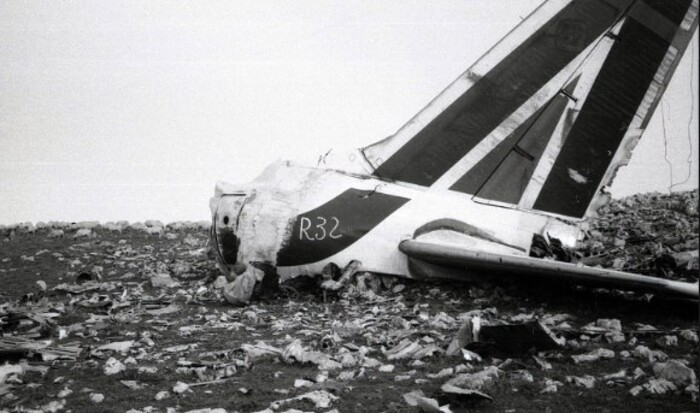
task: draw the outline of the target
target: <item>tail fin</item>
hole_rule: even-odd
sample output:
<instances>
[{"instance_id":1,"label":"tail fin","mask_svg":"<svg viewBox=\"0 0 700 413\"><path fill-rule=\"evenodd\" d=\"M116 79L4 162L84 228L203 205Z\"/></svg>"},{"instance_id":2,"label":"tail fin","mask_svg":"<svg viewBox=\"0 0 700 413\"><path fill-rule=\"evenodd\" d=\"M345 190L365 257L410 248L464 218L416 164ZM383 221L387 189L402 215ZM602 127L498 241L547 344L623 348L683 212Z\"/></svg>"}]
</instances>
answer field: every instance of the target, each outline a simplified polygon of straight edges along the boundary
<instances>
[{"instance_id":1,"label":"tail fin","mask_svg":"<svg viewBox=\"0 0 700 413\"><path fill-rule=\"evenodd\" d=\"M473 194L482 199L574 218L582 218L595 209L602 193L599 189L612 179L618 167L628 161L632 149L642 134L698 24L698 0L549 0L536 10L391 138L363 149L377 176L421 185Z\"/></svg>"}]
</instances>

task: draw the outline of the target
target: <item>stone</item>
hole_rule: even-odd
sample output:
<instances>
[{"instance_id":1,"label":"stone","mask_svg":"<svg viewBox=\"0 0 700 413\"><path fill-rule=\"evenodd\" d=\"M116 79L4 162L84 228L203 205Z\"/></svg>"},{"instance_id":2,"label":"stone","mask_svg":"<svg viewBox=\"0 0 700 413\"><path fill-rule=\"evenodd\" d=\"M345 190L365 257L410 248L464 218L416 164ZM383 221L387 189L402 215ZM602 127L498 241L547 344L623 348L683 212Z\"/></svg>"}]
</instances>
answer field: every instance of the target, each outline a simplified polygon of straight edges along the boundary
<instances>
[{"instance_id":1,"label":"stone","mask_svg":"<svg viewBox=\"0 0 700 413\"><path fill-rule=\"evenodd\" d=\"M658 362L653 365L654 374L659 378L667 380L680 387L695 384L696 380L696 375L694 370L688 367L680 361L675 359L672 359L664 363Z\"/></svg>"}]
</instances>

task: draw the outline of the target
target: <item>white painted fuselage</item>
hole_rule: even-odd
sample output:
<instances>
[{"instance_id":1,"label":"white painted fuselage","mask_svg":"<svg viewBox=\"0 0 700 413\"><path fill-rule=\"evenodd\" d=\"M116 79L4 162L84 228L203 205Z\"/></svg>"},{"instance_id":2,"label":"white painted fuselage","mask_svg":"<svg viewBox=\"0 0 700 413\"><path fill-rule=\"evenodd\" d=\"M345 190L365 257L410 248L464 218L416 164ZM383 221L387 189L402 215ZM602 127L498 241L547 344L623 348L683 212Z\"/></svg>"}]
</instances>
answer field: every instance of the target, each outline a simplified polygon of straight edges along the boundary
<instances>
[{"instance_id":1,"label":"white painted fuselage","mask_svg":"<svg viewBox=\"0 0 700 413\"><path fill-rule=\"evenodd\" d=\"M274 265L282 279L318 273L330 262L342 267L354 259L362 262L361 270L410 277L406 256L397 247L402 240L416 237L416 230L429 223L444 220L454 220L476 230L477 235L441 229L418 235L421 240L467 248L471 250L512 255L528 255L534 233L554 236L568 245L574 245L580 231L575 222L567 222L555 216L478 202L470 195L448 190L437 190L405 183L389 182L369 176L279 162L268 167L261 176L249 184L236 187L220 183L211 202L217 246L222 244L221 231L230 231L240 239L235 252L235 261L245 263L265 262ZM369 203L372 197L398 201L391 210L384 210ZM376 226L357 228L347 221L358 222L358 213L361 221L374 221ZM314 251L327 251L321 259L294 260L298 255L319 256ZM230 255L225 261L219 253L220 260L229 266L233 263ZM355 191L360 195L347 197L348 191ZM281 255L293 257L285 262L280 259Z\"/></svg>"}]
</instances>

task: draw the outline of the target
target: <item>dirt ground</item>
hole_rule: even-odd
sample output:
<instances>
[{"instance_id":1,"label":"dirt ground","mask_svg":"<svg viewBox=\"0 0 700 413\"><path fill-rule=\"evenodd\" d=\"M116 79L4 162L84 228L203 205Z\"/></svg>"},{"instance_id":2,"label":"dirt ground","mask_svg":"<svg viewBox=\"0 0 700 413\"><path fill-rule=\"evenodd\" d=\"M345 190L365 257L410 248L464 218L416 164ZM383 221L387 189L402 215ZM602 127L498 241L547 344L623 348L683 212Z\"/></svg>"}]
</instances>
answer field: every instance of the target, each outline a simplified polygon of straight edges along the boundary
<instances>
[{"instance_id":1,"label":"dirt ground","mask_svg":"<svg viewBox=\"0 0 700 413\"><path fill-rule=\"evenodd\" d=\"M48 238L49 228L29 233L17 232L0 243L0 411L184 411L219 408L229 412L282 411L422 411L408 404L403 395L418 390L454 411L495 412L546 412L585 411L620 412L697 411L697 343L698 303L565 286L539 285L471 285L460 283L419 283L401 279L370 279L336 295L324 294L313 285L295 284L256 299L248 308L230 307L214 284L218 273L206 248L206 230L165 230L163 235L125 228L122 232L94 229L89 237L73 239L75 231L66 230L63 237ZM516 352L495 346L473 348L484 360L468 362L462 354L447 357L445 350L463 323L477 314L484 324L517 323L538 320L566 343L549 352L532 349ZM494 367L497 374L478 388L493 401L477 396L451 396L440 389L450 379ZM666 360L677 360L694 370L693 378L662 391L658 370ZM3 350L2 339L19 337L51 344L51 348L80 349L76 357L40 349L23 352ZM601 350L611 350L612 357L578 363L571 357ZM76 285L76 277L81 273L99 273L102 279ZM22 366L20 373L7 366ZM112 342L113 348L99 348Z\"/></svg>"}]
</instances>

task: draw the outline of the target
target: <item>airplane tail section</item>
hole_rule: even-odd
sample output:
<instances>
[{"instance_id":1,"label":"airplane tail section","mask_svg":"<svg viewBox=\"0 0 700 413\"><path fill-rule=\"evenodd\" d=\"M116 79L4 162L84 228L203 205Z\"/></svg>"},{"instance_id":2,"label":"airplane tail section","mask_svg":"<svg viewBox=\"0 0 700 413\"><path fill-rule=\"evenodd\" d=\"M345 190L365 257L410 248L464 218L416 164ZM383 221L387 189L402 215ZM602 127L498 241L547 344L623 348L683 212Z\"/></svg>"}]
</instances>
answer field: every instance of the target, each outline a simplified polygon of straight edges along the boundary
<instances>
[{"instance_id":1,"label":"airplane tail section","mask_svg":"<svg viewBox=\"0 0 700 413\"><path fill-rule=\"evenodd\" d=\"M618 167L625 164L646 126L697 27L698 0L549 0L537 9L393 136L362 150L376 176L441 189L452 190L474 195L475 199L577 219L593 213L605 198L601 188L611 182Z\"/></svg>"}]
</instances>

